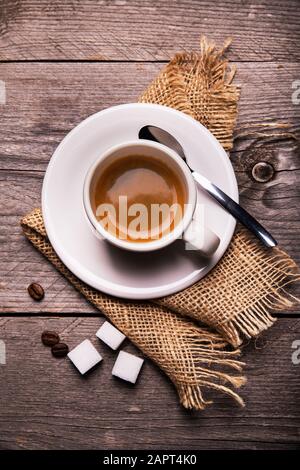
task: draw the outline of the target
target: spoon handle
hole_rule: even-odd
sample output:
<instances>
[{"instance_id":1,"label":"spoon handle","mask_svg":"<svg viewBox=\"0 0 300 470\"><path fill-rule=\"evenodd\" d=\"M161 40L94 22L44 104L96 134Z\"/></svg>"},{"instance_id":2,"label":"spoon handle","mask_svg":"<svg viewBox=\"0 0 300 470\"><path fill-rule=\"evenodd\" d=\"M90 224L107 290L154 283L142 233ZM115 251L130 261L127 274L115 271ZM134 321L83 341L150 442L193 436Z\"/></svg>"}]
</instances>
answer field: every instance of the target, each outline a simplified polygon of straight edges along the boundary
<instances>
[{"instance_id":1,"label":"spoon handle","mask_svg":"<svg viewBox=\"0 0 300 470\"><path fill-rule=\"evenodd\" d=\"M243 225L249 229L257 238L259 238L266 247L273 247L277 245L277 242L265 228L253 217L244 209L226 194L219 188L202 175L196 172L192 172L193 176L199 185L203 188L222 206L232 215Z\"/></svg>"}]
</instances>

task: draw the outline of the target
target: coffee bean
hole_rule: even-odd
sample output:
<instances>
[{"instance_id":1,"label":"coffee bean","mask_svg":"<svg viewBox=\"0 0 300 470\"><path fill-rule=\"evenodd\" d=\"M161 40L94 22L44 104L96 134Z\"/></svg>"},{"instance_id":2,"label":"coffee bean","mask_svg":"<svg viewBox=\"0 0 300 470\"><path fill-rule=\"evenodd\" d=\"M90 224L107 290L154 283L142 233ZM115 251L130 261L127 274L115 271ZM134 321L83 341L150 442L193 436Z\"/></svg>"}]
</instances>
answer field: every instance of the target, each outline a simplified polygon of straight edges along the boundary
<instances>
[{"instance_id":1,"label":"coffee bean","mask_svg":"<svg viewBox=\"0 0 300 470\"><path fill-rule=\"evenodd\" d=\"M43 299L44 295L44 290L42 286L39 284L37 283L33 283L29 285L27 289L30 296L35 300L39 301Z\"/></svg>"},{"instance_id":2,"label":"coffee bean","mask_svg":"<svg viewBox=\"0 0 300 470\"><path fill-rule=\"evenodd\" d=\"M41 339L44 345L47 346L53 346L58 343L59 343L60 339L58 334L57 333L53 331L46 330L42 333L41 338Z\"/></svg>"},{"instance_id":3,"label":"coffee bean","mask_svg":"<svg viewBox=\"0 0 300 470\"><path fill-rule=\"evenodd\" d=\"M60 343L60 342L56 344L51 348L51 349L53 356L59 358L64 357L68 354L69 350L68 346L64 343Z\"/></svg>"}]
</instances>

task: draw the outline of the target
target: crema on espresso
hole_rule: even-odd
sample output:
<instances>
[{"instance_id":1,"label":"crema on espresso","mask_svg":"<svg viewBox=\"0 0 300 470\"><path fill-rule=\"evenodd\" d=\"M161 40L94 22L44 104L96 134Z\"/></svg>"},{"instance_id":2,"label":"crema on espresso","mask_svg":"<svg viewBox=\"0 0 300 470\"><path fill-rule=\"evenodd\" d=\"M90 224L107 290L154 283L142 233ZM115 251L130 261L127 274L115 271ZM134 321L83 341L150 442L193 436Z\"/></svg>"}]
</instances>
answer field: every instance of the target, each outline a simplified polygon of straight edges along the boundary
<instances>
[{"instance_id":1,"label":"crema on espresso","mask_svg":"<svg viewBox=\"0 0 300 470\"><path fill-rule=\"evenodd\" d=\"M182 219L184 212L184 207L187 197L185 185L179 172L168 166L158 158L139 155L130 155L118 158L106 167L95 182L92 197L92 207L97 218L106 230L121 239L137 242L146 242L158 239L171 232Z\"/></svg>"}]
</instances>

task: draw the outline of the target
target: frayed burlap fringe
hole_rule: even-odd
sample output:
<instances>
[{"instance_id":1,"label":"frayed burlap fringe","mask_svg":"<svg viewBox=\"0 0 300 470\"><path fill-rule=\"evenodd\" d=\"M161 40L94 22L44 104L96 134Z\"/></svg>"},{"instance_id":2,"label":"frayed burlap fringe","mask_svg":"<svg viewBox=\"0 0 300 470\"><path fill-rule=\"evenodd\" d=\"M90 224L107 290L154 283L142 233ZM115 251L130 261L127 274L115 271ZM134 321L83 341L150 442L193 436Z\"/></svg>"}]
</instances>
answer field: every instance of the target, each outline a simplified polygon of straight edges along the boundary
<instances>
[{"instance_id":1,"label":"frayed burlap fringe","mask_svg":"<svg viewBox=\"0 0 300 470\"><path fill-rule=\"evenodd\" d=\"M278 249L266 249L245 230L240 230L235 235L226 253L215 268L205 278L183 291L158 300L159 304L204 323L218 330L226 340L234 346L239 346L242 342L241 334L247 338L254 337L271 326L276 319L270 315L270 311L287 309L293 306L297 300L284 290L288 284L298 281L300 277L296 264L286 253Z\"/></svg>"},{"instance_id":2,"label":"frayed burlap fringe","mask_svg":"<svg viewBox=\"0 0 300 470\"><path fill-rule=\"evenodd\" d=\"M103 294L89 287L72 274L59 259L46 236L42 215L40 209L36 209L22 219L21 224L25 235L33 244L73 285L80 292L93 304L142 351L160 366L170 378L176 387L182 404L186 408L202 410L208 404L213 403L203 398L203 389L207 388L221 392L230 396L242 406L244 402L232 388L237 388L245 383L245 377L238 375L233 375L235 371L241 372L243 364L236 358L240 355L238 350L225 350L228 345L220 335L195 325L191 320L185 319L161 306L156 306L147 302L126 302Z\"/></svg>"},{"instance_id":3,"label":"frayed burlap fringe","mask_svg":"<svg viewBox=\"0 0 300 470\"><path fill-rule=\"evenodd\" d=\"M224 53L231 44L231 39L227 40L221 50L217 50L214 44L208 42L204 36L200 42L200 52L186 52L176 54L159 75L139 98L140 102L161 104L177 109L193 117L207 127L221 143L225 150L231 150L233 143L232 137L237 115L237 105L240 93L238 87L232 83L235 73L235 67L229 68L228 60L224 58Z\"/></svg>"},{"instance_id":4,"label":"frayed burlap fringe","mask_svg":"<svg viewBox=\"0 0 300 470\"><path fill-rule=\"evenodd\" d=\"M228 342L235 346L241 344L243 335L247 338L255 336L272 325L275 319L269 314L272 309L280 310L290 307L294 300L285 290L286 285L299 279L295 263L282 250L266 250L245 231L237 232L223 258L208 276L186 290L151 303L127 302L107 296L90 288L70 273L56 255L47 238L40 209L36 209L21 220L24 234L82 294L98 308L146 354L156 362L172 380L178 391L181 403L187 408L203 409L210 402L203 397L203 389L216 390L229 395L242 405L242 400L234 390L245 382L245 378L235 373L241 371L243 364L237 360L239 351L228 350ZM232 149L233 129L236 121L239 90L232 82L235 70L229 70L228 61L222 56L230 43L230 39L219 52L214 45L201 38L201 52L177 54L150 85L139 101L165 105L184 112L198 120L210 130L227 150ZM215 333L197 325L188 316L219 331ZM229 372L225 373L224 368L228 368Z\"/></svg>"}]
</instances>

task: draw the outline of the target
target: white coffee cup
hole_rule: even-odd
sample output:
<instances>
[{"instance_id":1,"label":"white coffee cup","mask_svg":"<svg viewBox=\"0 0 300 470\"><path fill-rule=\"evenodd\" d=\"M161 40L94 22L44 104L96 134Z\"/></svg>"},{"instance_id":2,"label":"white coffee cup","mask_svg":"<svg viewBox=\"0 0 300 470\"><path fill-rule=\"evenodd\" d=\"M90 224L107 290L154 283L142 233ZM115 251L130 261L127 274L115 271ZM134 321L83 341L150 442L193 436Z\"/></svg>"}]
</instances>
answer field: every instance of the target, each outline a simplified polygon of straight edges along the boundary
<instances>
[{"instance_id":1,"label":"white coffee cup","mask_svg":"<svg viewBox=\"0 0 300 470\"><path fill-rule=\"evenodd\" d=\"M128 250L138 252L144 252L156 250L165 247L173 242L177 239L181 238L195 249L200 251L204 256L210 256L215 252L219 245L220 241L218 236L208 227L203 222L199 223L196 218L197 191L195 181L189 169L185 163L176 152L162 144L146 140L129 141L112 147L100 156L89 169L84 182L83 199L84 206L88 220L96 232L97 235L107 240L116 246ZM140 155L158 158L174 171L178 174L185 186L187 197L185 208L181 221L170 232L158 239L142 242L136 242L116 237L105 228L97 218L92 207L91 198L94 186L102 172L115 160L130 155Z\"/></svg>"}]
</instances>

